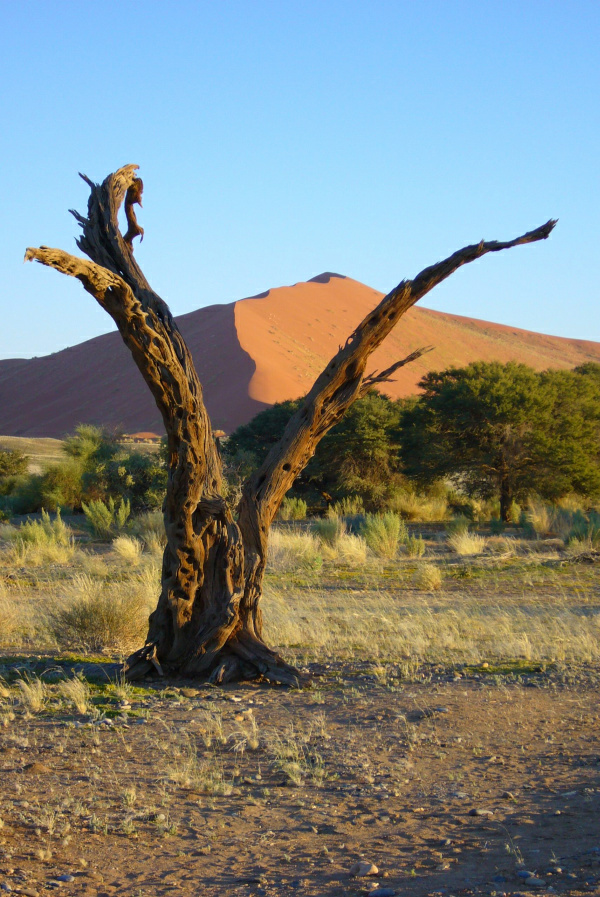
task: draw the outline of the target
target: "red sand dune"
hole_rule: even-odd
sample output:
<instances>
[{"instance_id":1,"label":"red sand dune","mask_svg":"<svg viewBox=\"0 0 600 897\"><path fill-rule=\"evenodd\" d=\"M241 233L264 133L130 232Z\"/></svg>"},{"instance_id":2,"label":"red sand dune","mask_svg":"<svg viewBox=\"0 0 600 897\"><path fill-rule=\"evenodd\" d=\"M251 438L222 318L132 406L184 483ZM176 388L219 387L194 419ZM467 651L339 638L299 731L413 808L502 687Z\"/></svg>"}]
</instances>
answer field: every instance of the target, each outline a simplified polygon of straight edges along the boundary
<instances>
[{"instance_id":1,"label":"red sand dune","mask_svg":"<svg viewBox=\"0 0 600 897\"><path fill-rule=\"evenodd\" d=\"M193 355L214 427L229 432L275 401L302 396L352 330L381 299L382 294L350 278L326 273L304 283L277 289L227 305L214 305L176 318ZM0 360L0 435L62 437L81 422L100 424L131 433L141 431L164 432L160 416L145 383L116 331L42 358ZM600 362L600 343L549 336L417 307L409 311L372 357L368 372L384 369L417 347L432 345L435 350L398 372L396 380L383 390L393 398L416 392L419 379L428 371L479 360L520 361L537 369L571 367L590 361Z\"/></svg>"}]
</instances>

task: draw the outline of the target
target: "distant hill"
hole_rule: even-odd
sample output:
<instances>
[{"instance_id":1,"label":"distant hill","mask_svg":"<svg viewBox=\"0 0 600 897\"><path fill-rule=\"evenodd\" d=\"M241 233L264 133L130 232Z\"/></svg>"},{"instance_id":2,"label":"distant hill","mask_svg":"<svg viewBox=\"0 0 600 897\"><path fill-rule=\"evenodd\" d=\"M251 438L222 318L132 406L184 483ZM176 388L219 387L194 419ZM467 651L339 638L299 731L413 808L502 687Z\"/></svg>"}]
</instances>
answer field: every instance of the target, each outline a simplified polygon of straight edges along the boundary
<instances>
[{"instance_id":1,"label":"distant hill","mask_svg":"<svg viewBox=\"0 0 600 897\"><path fill-rule=\"evenodd\" d=\"M302 396L352 330L383 296L376 290L338 274L324 273L306 282L276 289L229 304L209 306L176 318L193 355L214 427L228 433L274 402ZM131 433L146 431L164 433L160 416L147 387L117 332L110 333L42 358L0 360L0 434L15 436L40 436L61 438L81 422L99 424ZM502 325L416 307L411 309L372 357L369 371L384 369L419 346L433 345L435 350L398 372L395 382L387 385L384 391L393 398L415 393L419 379L427 372L477 360L520 361L537 369L574 367L587 361L600 362L600 343L549 336Z\"/></svg>"}]
</instances>

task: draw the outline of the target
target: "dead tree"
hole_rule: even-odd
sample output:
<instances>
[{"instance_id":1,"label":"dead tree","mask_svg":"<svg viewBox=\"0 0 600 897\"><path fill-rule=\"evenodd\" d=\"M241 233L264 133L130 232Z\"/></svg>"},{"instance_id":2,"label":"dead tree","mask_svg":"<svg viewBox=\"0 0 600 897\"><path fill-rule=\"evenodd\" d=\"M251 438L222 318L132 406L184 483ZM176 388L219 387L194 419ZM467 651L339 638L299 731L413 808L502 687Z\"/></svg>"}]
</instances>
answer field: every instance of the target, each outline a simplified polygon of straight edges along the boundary
<instances>
[{"instance_id":1,"label":"dead tree","mask_svg":"<svg viewBox=\"0 0 600 897\"><path fill-rule=\"evenodd\" d=\"M275 682L298 686L303 676L266 645L262 636L261 596L269 529L284 496L313 454L321 438L339 421L351 404L373 386L390 380L396 370L421 355L420 349L382 372L365 375L369 358L407 310L456 269L489 253L547 238L555 225L554 220L509 242L481 242L462 249L397 286L367 315L324 369L263 465L246 483L237 510L232 514L221 494L221 464L192 358L167 305L151 288L133 255L132 240L143 233L131 206L141 201L142 181L134 174L138 166L126 165L98 185L82 176L91 189L87 217L72 212L83 230L77 244L91 261L48 247L28 249L25 256L79 279L85 288L112 317L152 393L163 418L168 441L168 483L164 509L167 543L163 558L161 591L156 610L151 614L146 644L126 661L126 674L131 680L154 672L206 678L218 683L235 679L263 677ZM128 225L126 237L119 232L118 213L124 199Z\"/></svg>"}]
</instances>

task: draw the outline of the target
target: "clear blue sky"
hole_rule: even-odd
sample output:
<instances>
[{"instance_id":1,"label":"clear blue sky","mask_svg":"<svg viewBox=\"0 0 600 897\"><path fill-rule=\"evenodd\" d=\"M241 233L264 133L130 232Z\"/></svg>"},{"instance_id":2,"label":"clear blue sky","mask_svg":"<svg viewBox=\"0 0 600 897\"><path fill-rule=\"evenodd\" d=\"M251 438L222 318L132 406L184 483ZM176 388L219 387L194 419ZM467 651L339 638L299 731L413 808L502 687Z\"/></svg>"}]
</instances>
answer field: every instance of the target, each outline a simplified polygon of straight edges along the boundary
<instances>
[{"instance_id":1,"label":"clear blue sky","mask_svg":"<svg viewBox=\"0 0 600 897\"><path fill-rule=\"evenodd\" d=\"M383 291L458 248L481 239L509 239L556 216L561 221L549 241L486 258L462 270L427 299L427 306L558 335L600 340L598 301L600 277L600 2L577 0L476 0L317 0L226 0L206 2L32 2L3 2L0 7L0 26L3 37L0 160L2 174L0 358L47 354L113 328L111 321L77 283L40 266L21 264L26 246L43 244L73 250L77 226L67 209L85 210L88 192L77 171L99 180L124 163L137 162L146 187L139 217L147 236L135 252L151 283L177 314L309 278L326 269L346 274Z\"/></svg>"}]
</instances>

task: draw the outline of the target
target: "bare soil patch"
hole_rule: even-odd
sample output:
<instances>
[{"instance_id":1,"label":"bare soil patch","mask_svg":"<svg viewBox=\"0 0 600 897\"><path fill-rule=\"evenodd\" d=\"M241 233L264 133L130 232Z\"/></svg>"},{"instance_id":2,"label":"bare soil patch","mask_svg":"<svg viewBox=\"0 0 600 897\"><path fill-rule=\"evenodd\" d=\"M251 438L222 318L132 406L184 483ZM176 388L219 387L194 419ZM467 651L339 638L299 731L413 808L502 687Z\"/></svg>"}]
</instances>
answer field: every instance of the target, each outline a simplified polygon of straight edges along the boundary
<instances>
[{"instance_id":1,"label":"bare soil patch","mask_svg":"<svg viewBox=\"0 0 600 897\"><path fill-rule=\"evenodd\" d=\"M0 738L0 882L30 896L53 888L76 895L308 895L359 895L381 887L402 895L600 894L600 716L597 699L600 670L597 666L512 664L502 666L424 667L407 682L396 665L361 662L311 664L315 687L299 692L252 683L224 689L189 684L147 683L138 690L117 682L114 667L69 659L5 658L1 671L5 681ZM34 714L16 700L11 682L16 669L59 681L58 669L80 669L91 681L89 713L68 712L50 688L44 709ZM376 865L378 874L351 878L350 870L358 860Z\"/></svg>"}]
</instances>

